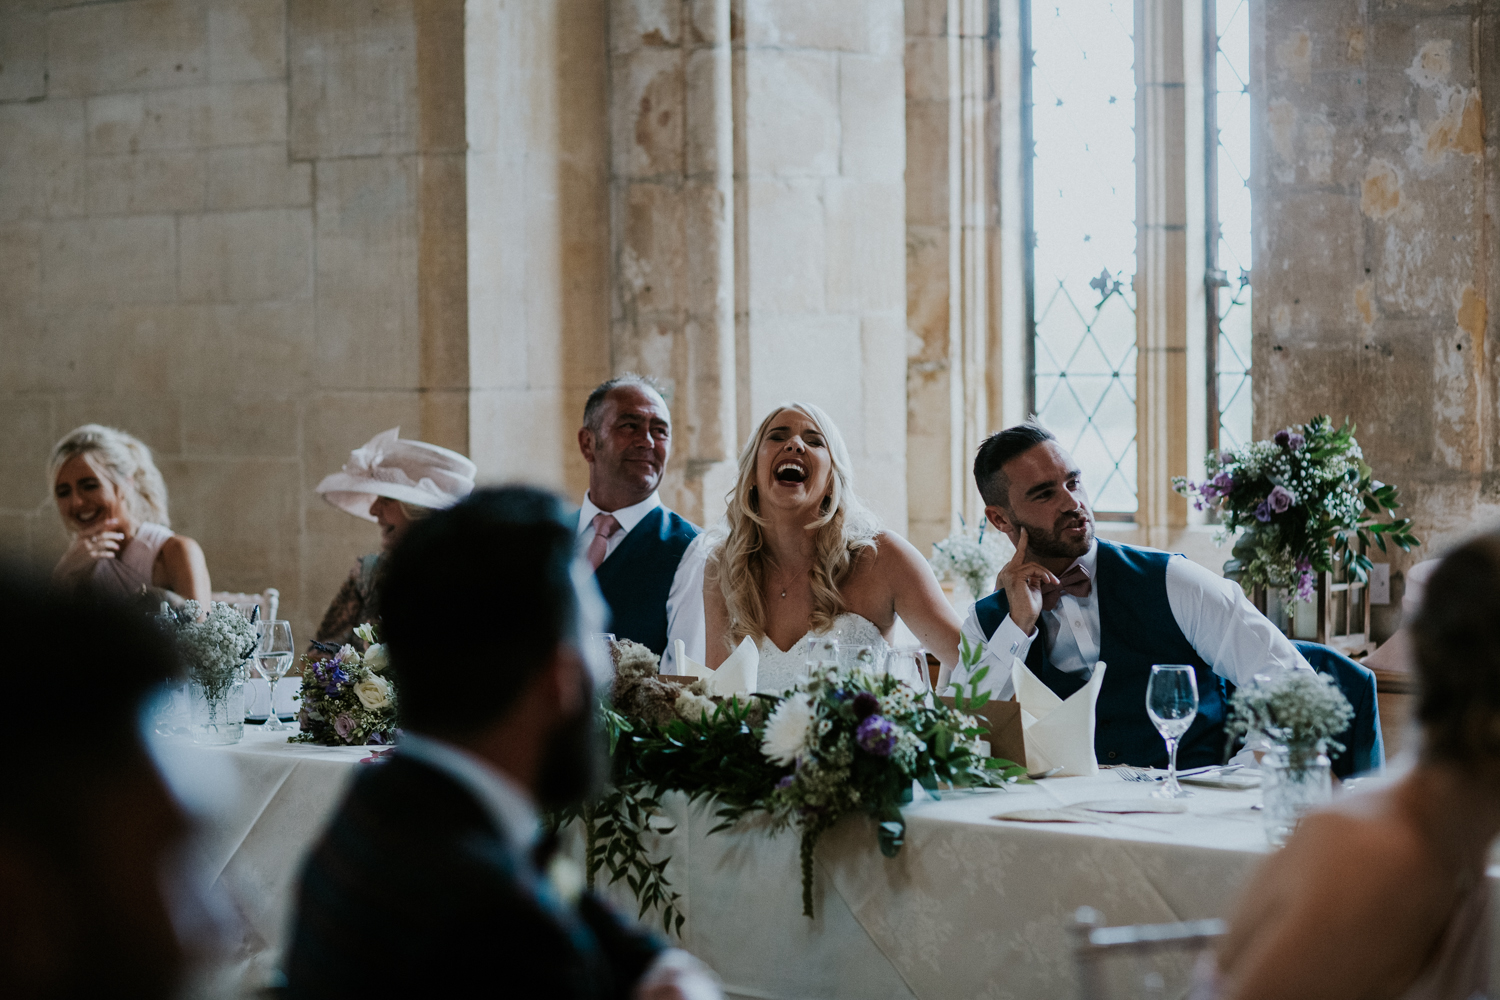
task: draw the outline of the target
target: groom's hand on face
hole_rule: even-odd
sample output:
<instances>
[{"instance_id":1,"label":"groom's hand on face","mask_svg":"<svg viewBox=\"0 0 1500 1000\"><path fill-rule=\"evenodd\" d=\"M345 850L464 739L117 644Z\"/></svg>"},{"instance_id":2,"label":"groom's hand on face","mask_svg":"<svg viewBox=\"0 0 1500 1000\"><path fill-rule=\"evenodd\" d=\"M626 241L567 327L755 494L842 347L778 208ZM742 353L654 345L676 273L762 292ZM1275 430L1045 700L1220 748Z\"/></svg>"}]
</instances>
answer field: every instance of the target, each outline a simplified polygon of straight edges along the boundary
<instances>
[{"instance_id":1,"label":"groom's hand on face","mask_svg":"<svg viewBox=\"0 0 1500 1000\"><path fill-rule=\"evenodd\" d=\"M998 573L996 590L1004 590L1007 595L1010 617L1028 636L1033 634L1043 606L1041 588L1046 584L1058 584L1057 577L1040 564L1028 560L1028 536L1025 528L1019 528L1013 537L1016 551L1009 563Z\"/></svg>"}]
</instances>

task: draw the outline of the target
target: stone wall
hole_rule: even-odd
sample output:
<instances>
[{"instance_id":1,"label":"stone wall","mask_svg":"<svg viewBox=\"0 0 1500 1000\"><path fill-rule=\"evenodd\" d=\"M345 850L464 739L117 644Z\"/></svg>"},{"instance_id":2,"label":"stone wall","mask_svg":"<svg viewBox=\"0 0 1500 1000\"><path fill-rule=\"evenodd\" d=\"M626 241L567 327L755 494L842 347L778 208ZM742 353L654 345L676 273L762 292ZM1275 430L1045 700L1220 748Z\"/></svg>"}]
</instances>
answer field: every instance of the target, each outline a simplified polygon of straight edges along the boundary
<instances>
[{"instance_id":1,"label":"stone wall","mask_svg":"<svg viewBox=\"0 0 1500 1000\"><path fill-rule=\"evenodd\" d=\"M399 0L374 7L335 0L135 0L102 4L8 3L0 15L0 391L0 422L9 432L0 459L0 542L9 552L50 565L65 544L43 472L49 446L75 425L96 420L129 429L154 448L170 489L174 527L202 542L216 589L279 588L296 634L305 639L356 556L377 546L375 528L323 504L311 488L374 433L399 424L404 434L467 450L468 435L463 46L462 0Z\"/></svg>"},{"instance_id":2,"label":"stone wall","mask_svg":"<svg viewBox=\"0 0 1500 1000\"><path fill-rule=\"evenodd\" d=\"M1262 436L1321 411L1356 421L1363 450L1379 478L1398 484L1424 545L1409 556L1393 553L1394 598L1401 593L1400 569L1432 556L1500 514L1500 441L1496 427L1495 322L1488 301L1500 285L1493 222L1500 200L1495 168L1500 108L1500 65L1496 62L1500 8L1488 4L1270 0L1256 9L1258 100L1254 344L1256 434Z\"/></svg>"}]
</instances>

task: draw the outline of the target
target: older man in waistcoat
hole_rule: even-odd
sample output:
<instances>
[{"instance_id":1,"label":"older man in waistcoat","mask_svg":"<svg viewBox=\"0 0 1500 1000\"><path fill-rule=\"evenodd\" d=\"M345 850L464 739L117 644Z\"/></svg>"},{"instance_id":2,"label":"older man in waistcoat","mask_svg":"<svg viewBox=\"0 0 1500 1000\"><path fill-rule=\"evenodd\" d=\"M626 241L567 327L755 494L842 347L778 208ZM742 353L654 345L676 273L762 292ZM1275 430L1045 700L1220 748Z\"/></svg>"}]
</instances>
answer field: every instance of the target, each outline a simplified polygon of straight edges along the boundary
<instances>
[{"instance_id":1,"label":"older man in waistcoat","mask_svg":"<svg viewBox=\"0 0 1500 1000\"><path fill-rule=\"evenodd\" d=\"M1012 657L1019 658L1052 690L1065 699L1083 686L1099 661L1108 664L1096 707L1095 748L1100 765L1166 766L1166 746L1145 712L1145 694L1153 664L1191 664L1196 673L1200 699L1199 714L1179 745L1178 765L1185 768L1221 762L1225 750L1226 684L1247 684L1255 675L1310 668L1286 637L1248 602L1239 587L1178 554L1096 539L1093 516L1076 462L1041 424L1025 423L994 434L980 446L973 469L989 522L1014 542L1017 556L997 576L997 592L976 603L962 630L969 643L986 646L980 665L989 667L988 686L995 697L1010 698Z\"/></svg>"},{"instance_id":2,"label":"older man in waistcoat","mask_svg":"<svg viewBox=\"0 0 1500 1000\"><path fill-rule=\"evenodd\" d=\"M657 491L671 451L671 417L655 381L629 373L603 382L589 395L577 441L589 468L589 488L580 508L577 537L611 611L611 630L618 638L635 640L662 656L662 672L675 673L675 640L683 640L687 656L700 662L704 659L705 625L702 599L704 551L700 529L663 505Z\"/></svg>"}]
</instances>

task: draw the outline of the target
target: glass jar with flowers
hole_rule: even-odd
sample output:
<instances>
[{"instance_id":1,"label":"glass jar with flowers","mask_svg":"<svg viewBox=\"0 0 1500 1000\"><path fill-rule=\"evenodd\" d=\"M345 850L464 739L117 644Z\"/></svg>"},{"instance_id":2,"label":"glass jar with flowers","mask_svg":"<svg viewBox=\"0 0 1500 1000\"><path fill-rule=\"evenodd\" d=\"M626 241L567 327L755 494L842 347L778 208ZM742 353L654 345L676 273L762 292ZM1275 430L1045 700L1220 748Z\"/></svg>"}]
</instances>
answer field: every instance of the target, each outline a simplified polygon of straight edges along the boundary
<instances>
[{"instance_id":1,"label":"glass jar with flowers","mask_svg":"<svg viewBox=\"0 0 1500 1000\"><path fill-rule=\"evenodd\" d=\"M1406 552L1421 542L1410 531L1410 520L1389 515L1400 506L1396 486L1375 480L1348 421L1337 429L1326 414L1279 431L1271 438L1208 456L1204 481L1173 477L1174 490L1192 499L1195 507L1216 514L1220 525L1219 544L1233 538L1232 558L1224 564L1224 576L1237 580L1248 592L1253 586L1294 590L1297 601L1310 602L1315 597L1319 574L1330 573L1337 567L1362 584L1372 564L1365 551L1372 543L1385 553L1391 543Z\"/></svg>"},{"instance_id":2,"label":"glass jar with flowers","mask_svg":"<svg viewBox=\"0 0 1500 1000\"><path fill-rule=\"evenodd\" d=\"M204 744L232 744L242 739L244 723L244 685L249 676L250 660L260 639L255 626L231 605L214 601L204 615L197 601L188 600L176 609L165 608L157 620L173 637L189 682L190 733L194 742Z\"/></svg>"},{"instance_id":3,"label":"glass jar with flowers","mask_svg":"<svg viewBox=\"0 0 1500 1000\"><path fill-rule=\"evenodd\" d=\"M1275 677L1257 676L1251 684L1239 688L1231 698L1229 733L1245 737L1249 748L1264 750L1260 763L1263 799L1262 816L1268 840L1276 847L1284 844L1303 814L1332 800L1332 783L1328 750L1342 751L1344 747L1333 737L1345 730L1354 714L1352 706L1331 677L1304 669L1287 671Z\"/></svg>"},{"instance_id":4,"label":"glass jar with flowers","mask_svg":"<svg viewBox=\"0 0 1500 1000\"><path fill-rule=\"evenodd\" d=\"M1005 536L981 521L976 531L959 515L959 526L945 538L933 545L930 563L935 575L946 591L954 585L960 583L968 590L969 604L993 592L996 576L1013 552L1013 547ZM957 597L949 596L957 603Z\"/></svg>"}]
</instances>

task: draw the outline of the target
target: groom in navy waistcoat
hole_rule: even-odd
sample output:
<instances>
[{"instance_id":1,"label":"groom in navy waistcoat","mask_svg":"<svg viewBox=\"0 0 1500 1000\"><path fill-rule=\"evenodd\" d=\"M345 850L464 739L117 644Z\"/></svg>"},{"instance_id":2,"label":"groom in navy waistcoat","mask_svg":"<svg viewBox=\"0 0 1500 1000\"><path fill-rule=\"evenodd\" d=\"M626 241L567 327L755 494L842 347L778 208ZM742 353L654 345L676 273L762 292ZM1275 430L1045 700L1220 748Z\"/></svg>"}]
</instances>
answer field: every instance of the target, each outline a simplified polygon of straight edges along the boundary
<instances>
[{"instance_id":1,"label":"groom in navy waistcoat","mask_svg":"<svg viewBox=\"0 0 1500 1000\"><path fill-rule=\"evenodd\" d=\"M589 488L578 515L578 540L611 611L611 630L618 638L638 641L662 657L662 672L676 673L674 640L683 640L687 656L700 662L704 659L705 627L702 596L704 560L700 529L662 504L657 491L671 451L671 417L655 381L629 373L603 382L589 395L577 441L589 468Z\"/></svg>"},{"instance_id":2,"label":"groom in navy waistcoat","mask_svg":"<svg viewBox=\"0 0 1500 1000\"><path fill-rule=\"evenodd\" d=\"M980 446L973 469L988 521L1016 544L1016 555L997 577L997 592L977 602L962 629L970 644L986 646L979 665L991 668L985 683L994 697L1010 698L1012 658L1019 658L1045 684L1064 699L1083 687L1100 661L1107 665L1096 707L1095 750L1100 765L1167 766L1166 745L1146 714L1145 695L1153 664L1191 664L1196 674L1200 702L1198 715L1179 745L1178 766L1185 768L1222 762L1225 752L1226 683L1239 686L1259 674L1274 674L1286 669L1311 669L1283 634L1247 601L1239 586L1177 554L1096 539L1092 513L1076 462L1039 423L1029 422L995 433Z\"/></svg>"}]
</instances>

